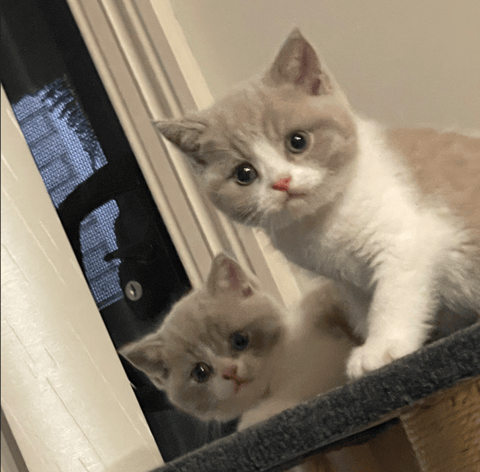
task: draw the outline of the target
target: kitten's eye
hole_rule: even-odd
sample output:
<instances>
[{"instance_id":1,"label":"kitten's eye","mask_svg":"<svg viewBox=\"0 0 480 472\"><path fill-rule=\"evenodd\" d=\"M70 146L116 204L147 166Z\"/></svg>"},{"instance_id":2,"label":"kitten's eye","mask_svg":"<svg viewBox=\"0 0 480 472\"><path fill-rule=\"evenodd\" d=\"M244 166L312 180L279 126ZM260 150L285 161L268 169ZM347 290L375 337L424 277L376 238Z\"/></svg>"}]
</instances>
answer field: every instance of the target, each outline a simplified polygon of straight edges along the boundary
<instances>
[{"instance_id":1,"label":"kitten's eye","mask_svg":"<svg viewBox=\"0 0 480 472\"><path fill-rule=\"evenodd\" d=\"M310 140L308 133L301 131L296 131L289 135L286 139L286 146L288 150L293 153L301 153L305 151L308 147Z\"/></svg>"},{"instance_id":2,"label":"kitten's eye","mask_svg":"<svg viewBox=\"0 0 480 472\"><path fill-rule=\"evenodd\" d=\"M201 362L198 362L194 367L191 372L191 376L196 382L201 383L206 382L209 378L212 372L212 370L210 366L205 363Z\"/></svg>"},{"instance_id":3,"label":"kitten's eye","mask_svg":"<svg viewBox=\"0 0 480 472\"><path fill-rule=\"evenodd\" d=\"M236 332L230 338L233 349L237 351L241 351L247 348L249 344L249 336L240 332Z\"/></svg>"},{"instance_id":4,"label":"kitten's eye","mask_svg":"<svg viewBox=\"0 0 480 472\"><path fill-rule=\"evenodd\" d=\"M247 163L243 163L236 167L234 172L234 176L238 184L243 185L249 185L256 179L258 175L256 170L251 164Z\"/></svg>"}]
</instances>

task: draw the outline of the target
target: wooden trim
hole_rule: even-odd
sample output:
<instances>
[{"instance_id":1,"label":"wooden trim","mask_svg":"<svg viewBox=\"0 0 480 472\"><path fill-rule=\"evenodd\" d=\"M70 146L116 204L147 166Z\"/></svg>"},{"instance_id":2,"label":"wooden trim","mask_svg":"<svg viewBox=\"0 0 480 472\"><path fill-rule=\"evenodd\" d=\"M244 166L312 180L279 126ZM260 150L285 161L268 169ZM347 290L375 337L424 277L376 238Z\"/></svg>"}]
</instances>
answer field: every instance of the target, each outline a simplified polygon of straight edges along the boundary
<instances>
[{"instance_id":1,"label":"wooden trim","mask_svg":"<svg viewBox=\"0 0 480 472\"><path fill-rule=\"evenodd\" d=\"M403 425L417 457L422 472L434 471L438 472L465 471L479 470L480 462L479 416L480 412L480 376L467 381L461 382L447 390L439 392L431 396L408 409L400 417Z\"/></svg>"}]
</instances>

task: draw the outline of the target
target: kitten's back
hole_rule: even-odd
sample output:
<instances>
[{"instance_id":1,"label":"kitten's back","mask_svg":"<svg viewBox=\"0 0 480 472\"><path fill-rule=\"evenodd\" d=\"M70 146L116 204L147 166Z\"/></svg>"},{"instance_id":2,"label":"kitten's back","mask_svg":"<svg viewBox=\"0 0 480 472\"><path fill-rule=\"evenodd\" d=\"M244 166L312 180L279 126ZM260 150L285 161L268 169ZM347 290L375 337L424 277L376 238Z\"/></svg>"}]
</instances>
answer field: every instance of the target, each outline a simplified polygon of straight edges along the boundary
<instances>
[{"instance_id":1,"label":"kitten's back","mask_svg":"<svg viewBox=\"0 0 480 472\"><path fill-rule=\"evenodd\" d=\"M478 183L480 179L480 138L454 132L439 132L432 129L395 129L388 132L389 143L401 154L411 171L416 182L420 189L425 195L439 197L444 202L459 216L464 219L467 227L471 232L475 243L480 247L480 189Z\"/></svg>"}]
</instances>

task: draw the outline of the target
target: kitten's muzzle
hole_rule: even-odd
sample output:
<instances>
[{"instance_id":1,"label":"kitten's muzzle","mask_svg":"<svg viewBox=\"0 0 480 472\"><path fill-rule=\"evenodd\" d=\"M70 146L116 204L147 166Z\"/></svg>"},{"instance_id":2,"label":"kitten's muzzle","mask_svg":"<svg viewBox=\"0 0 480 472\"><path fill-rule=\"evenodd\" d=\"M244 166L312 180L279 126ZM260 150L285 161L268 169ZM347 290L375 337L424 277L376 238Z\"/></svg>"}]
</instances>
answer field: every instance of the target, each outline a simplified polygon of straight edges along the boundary
<instances>
[{"instance_id":1,"label":"kitten's muzzle","mask_svg":"<svg viewBox=\"0 0 480 472\"><path fill-rule=\"evenodd\" d=\"M292 190L290 190L290 187L291 177L287 177L281 179L272 185L272 188L275 190L286 192L288 196L288 197L286 201L292 200L290 199L302 198L306 196L305 193L300 192Z\"/></svg>"},{"instance_id":2,"label":"kitten's muzzle","mask_svg":"<svg viewBox=\"0 0 480 472\"><path fill-rule=\"evenodd\" d=\"M226 380L233 380L234 382L234 392L238 394L238 392L242 386L247 385L250 381L237 376L237 367L236 365L232 365L224 370L222 374L222 378Z\"/></svg>"}]
</instances>

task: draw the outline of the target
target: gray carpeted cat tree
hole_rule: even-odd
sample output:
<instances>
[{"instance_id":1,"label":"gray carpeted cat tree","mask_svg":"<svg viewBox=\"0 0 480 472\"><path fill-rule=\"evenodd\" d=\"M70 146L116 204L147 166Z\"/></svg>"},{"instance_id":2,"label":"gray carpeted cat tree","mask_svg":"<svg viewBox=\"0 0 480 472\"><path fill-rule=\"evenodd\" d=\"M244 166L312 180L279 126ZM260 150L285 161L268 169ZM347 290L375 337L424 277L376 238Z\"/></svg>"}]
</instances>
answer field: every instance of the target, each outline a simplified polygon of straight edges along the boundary
<instances>
[{"instance_id":1,"label":"gray carpeted cat tree","mask_svg":"<svg viewBox=\"0 0 480 472\"><path fill-rule=\"evenodd\" d=\"M480 322L471 326L430 344L416 352L344 386L280 414L250 428L214 442L165 465L151 472L215 472L280 471L292 467L303 459L317 453L331 451L370 440L394 423L401 423L415 454L417 463L416 470L432 472L480 472Z\"/></svg>"}]
</instances>

